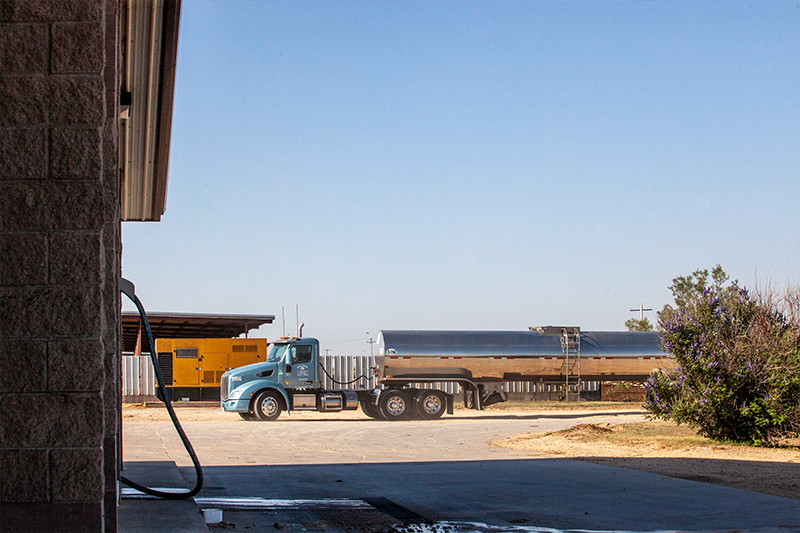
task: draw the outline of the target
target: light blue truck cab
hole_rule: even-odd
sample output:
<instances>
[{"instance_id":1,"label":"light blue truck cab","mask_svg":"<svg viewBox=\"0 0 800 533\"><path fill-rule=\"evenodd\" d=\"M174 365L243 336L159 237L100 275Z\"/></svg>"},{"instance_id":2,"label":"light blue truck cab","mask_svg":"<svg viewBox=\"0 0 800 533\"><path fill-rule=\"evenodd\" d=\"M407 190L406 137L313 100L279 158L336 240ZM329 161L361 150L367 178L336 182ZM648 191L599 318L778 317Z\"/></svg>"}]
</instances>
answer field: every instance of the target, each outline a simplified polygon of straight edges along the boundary
<instances>
[{"instance_id":1,"label":"light blue truck cab","mask_svg":"<svg viewBox=\"0 0 800 533\"><path fill-rule=\"evenodd\" d=\"M238 412L243 419L268 421L277 419L282 411L303 410L330 411L353 410L358 408L360 394L365 402L370 391L327 391L322 389L321 368L319 361L319 343L315 338L280 338L272 344L266 361L237 368L223 374L220 384L221 406L224 411Z\"/></svg>"}]
</instances>

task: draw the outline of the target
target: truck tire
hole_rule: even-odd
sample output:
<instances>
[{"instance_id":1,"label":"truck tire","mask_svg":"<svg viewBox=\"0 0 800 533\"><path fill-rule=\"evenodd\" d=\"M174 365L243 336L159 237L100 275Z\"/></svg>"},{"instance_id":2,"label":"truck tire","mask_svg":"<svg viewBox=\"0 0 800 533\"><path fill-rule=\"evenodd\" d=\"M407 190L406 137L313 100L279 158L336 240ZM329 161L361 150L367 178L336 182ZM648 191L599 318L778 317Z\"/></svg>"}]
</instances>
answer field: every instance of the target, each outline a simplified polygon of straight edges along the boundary
<instances>
[{"instance_id":1,"label":"truck tire","mask_svg":"<svg viewBox=\"0 0 800 533\"><path fill-rule=\"evenodd\" d=\"M250 412L238 412L239 416L243 419L247 421L253 421L258 420L254 414Z\"/></svg>"},{"instance_id":2,"label":"truck tire","mask_svg":"<svg viewBox=\"0 0 800 533\"><path fill-rule=\"evenodd\" d=\"M440 418L447 409L447 399L445 394L438 390L431 389L427 390L421 390L416 394L413 402L417 415L424 420L431 420Z\"/></svg>"},{"instance_id":3,"label":"truck tire","mask_svg":"<svg viewBox=\"0 0 800 533\"><path fill-rule=\"evenodd\" d=\"M413 408L409 398L405 393L399 390L384 390L379 397L379 406L380 412L385 419L392 421L403 420L409 417L411 409Z\"/></svg>"},{"instance_id":4,"label":"truck tire","mask_svg":"<svg viewBox=\"0 0 800 533\"><path fill-rule=\"evenodd\" d=\"M271 421L275 420L280 416L282 409L282 400L279 394L271 390L266 390L257 395L253 405L253 411L257 419L261 421Z\"/></svg>"},{"instance_id":5,"label":"truck tire","mask_svg":"<svg viewBox=\"0 0 800 533\"><path fill-rule=\"evenodd\" d=\"M363 412L369 417L375 419L383 419L377 406L369 400L362 400L360 403Z\"/></svg>"}]
</instances>

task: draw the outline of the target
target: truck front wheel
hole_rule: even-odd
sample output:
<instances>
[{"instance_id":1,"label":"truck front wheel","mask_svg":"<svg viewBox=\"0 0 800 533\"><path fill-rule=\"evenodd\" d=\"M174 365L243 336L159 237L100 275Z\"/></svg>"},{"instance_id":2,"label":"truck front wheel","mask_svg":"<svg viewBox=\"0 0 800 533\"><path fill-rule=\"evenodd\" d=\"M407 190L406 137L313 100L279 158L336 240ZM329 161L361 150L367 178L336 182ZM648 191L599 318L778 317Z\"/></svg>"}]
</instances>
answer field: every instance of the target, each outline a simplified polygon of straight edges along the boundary
<instances>
[{"instance_id":1,"label":"truck front wheel","mask_svg":"<svg viewBox=\"0 0 800 533\"><path fill-rule=\"evenodd\" d=\"M419 417L424 420L431 420L440 418L445 412L447 405L446 395L442 391L430 389L432 390L420 390L415 397L414 406Z\"/></svg>"},{"instance_id":2,"label":"truck front wheel","mask_svg":"<svg viewBox=\"0 0 800 533\"><path fill-rule=\"evenodd\" d=\"M403 392L399 390L390 390L382 392L379 398L379 406L381 413L386 420L404 420L410 415L411 403L407 395Z\"/></svg>"},{"instance_id":3,"label":"truck front wheel","mask_svg":"<svg viewBox=\"0 0 800 533\"><path fill-rule=\"evenodd\" d=\"M282 410L281 399L275 391L267 390L260 393L256 398L253 407L254 414L258 420L265 421L272 421L277 419L280 415Z\"/></svg>"}]
</instances>

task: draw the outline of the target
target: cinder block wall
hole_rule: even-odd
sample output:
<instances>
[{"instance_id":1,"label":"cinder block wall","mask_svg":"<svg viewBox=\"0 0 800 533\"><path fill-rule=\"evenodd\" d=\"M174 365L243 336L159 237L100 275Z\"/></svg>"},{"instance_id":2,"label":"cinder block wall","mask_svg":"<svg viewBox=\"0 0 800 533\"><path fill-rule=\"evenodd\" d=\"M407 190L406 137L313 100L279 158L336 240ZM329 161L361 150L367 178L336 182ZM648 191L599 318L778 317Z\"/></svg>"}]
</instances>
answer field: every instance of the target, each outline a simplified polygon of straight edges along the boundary
<instances>
[{"instance_id":1,"label":"cinder block wall","mask_svg":"<svg viewBox=\"0 0 800 533\"><path fill-rule=\"evenodd\" d=\"M116 483L119 461L119 303L120 242L117 122L118 0L0 0L0 531L116 531Z\"/></svg>"}]
</instances>

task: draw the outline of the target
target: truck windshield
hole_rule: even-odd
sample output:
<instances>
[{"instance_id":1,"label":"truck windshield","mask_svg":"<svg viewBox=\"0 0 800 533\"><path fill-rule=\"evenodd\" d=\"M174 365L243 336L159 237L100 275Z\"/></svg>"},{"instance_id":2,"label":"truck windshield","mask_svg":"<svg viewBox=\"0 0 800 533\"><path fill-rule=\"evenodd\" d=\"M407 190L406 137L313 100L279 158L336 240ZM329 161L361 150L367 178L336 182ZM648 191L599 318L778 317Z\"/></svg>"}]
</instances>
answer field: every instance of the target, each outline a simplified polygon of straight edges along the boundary
<instances>
[{"instance_id":1,"label":"truck windshield","mask_svg":"<svg viewBox=\"0 0 800 533\"><path fill-rule=\"evenodd\" d=\"M273 345L268 355L267 362L279 362L283 356L286 350L287 346L286 344L281 344L279 345Z\"/></svg>"}]
</instances>

